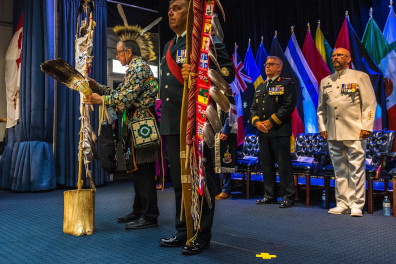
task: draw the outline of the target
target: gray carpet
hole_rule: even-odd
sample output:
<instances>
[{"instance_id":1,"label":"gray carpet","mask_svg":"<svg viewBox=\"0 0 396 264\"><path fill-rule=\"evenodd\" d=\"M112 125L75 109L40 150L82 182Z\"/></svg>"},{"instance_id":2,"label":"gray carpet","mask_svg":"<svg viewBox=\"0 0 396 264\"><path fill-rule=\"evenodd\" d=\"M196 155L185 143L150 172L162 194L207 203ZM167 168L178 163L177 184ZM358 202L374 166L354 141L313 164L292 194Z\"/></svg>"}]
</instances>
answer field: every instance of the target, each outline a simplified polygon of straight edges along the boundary
<instances>
[{"instance_id":1,"label":"gray carpet","mask_svg":"<svg viewBox=\"0 0 396 264\"><path fill-rule=\"evenodd\" d=\"M96 198L96 230L91 236L75 237L63 233L63 190L37 193L14 193L0 190L0 263L153 263L201 263L364 263L396 263L396 217L383 217L380 209L372 215L364 214L363 218L354 218L349 215L330 215L317 204L307 208L300 202L293 208L281 209L276 205L257 206L254 199L246 200L240 195L236 198L216 202L216 209L211 247L200 255L190 256L182 256L179 248L162 248L158 246L159 238L175 234L173 219L175 211L173 189L169 188L158 192L158 199L160 212L159 227L126 232L124 224L116 224L116 218L130 212L133 195L133 185L128 182L116 182L97 189ZM268 253L277 256L270 260L256 257L259 253Z\"/></svg>"}]
</instances>

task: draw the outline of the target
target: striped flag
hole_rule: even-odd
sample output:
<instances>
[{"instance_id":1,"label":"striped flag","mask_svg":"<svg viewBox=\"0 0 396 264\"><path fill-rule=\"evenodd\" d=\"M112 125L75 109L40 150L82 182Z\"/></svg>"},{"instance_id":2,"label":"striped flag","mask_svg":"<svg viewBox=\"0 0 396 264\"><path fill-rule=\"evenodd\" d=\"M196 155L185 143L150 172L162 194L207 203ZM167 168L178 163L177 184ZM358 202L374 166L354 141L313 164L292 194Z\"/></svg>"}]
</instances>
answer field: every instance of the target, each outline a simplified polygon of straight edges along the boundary
<instances>
[{"instance_id":1,"label":"striped flag","mask_svg":"<svg viewBox=\"0 0 396 264\"><path fill-rule=\"evenodd\" d=\"M350 20L346 17L343 24L335 45L335 48L339 48L341 47L349 50L351 54L351 58L352 68L358 70L362 71L368 74L375 92L377 101L377 106L375 119L374 126L374 130L382 130L383 127L387 127L387 115L382 115L386 108L385 101L385 95L383 87L383 76L382 72L377 65L370 56L357 35L349 21Z\"/></svg>"},{"instance_id":2,"label":"striped flag","mask_svg":"<svg viewBox=\"0 0 396 264\"><path fill-rule=\"evenodd\" d=\"M392 130L396 131L396 53L391 47L376 23L372 17L368 21L363 37L362 42L368 52L383 72L384 76L385 84L386 106L388 118L388 128ZM396 145L394 145L394 151L396 151Z\"/></svg>"},{"instance_id":3,"label":"striped flag","mask_svg":"<svg viewBox=\"0 0 396 264\"><path fill-rule=\"evenodd\" d=\"M280 58L283 62L282 72L280 76L284 77L291 78L295 84L297 91L297 103L296 108L292 115L292 127L291 148L291 152L294 152L295 144L295 139L298 133L305 133L304 120L304 114L302 100L302 95L300 87L300 82L294 71L288 61L282 49L276 36L275 36L272 43L270 52L270 56L276 56Z\"/></svg>"},{"instance_id":4,"label":"striped flag","mask_svg":"<svg viewBox=\"0 0 396 264\"><path fill-rule=\"evenodd\" d=\"M235 79L230 85L233 91L235 102L237 118L238 127L237 134L237 146L243 144L245 138L244 111L242 103L242 99L241 95L247 88L247 84L252 82L251 78L245 73L244 65L240 59L236 49L238 48L235 44L234 52L232 57L233 63L235 70Z\"/></svg>"},{"instance_id":5,"label":"striped flag","mask_svg":"<svg viewBox=\"0 0 396 264\"><path fill-rule=\"evenodd\" d=\"M333 50L327 41L322 32L320 28L320 21L318 21L318 26L316 32L315 39L315 43L317 48L328 67L332 74L333 73L336 72L335 71L333 66L331 57L333 52Z\"/></svg>"},{"instance_id":6,"label":"striped flag","mask_svg":"<svg viewBox=\"0 0 396 264\"><path fill-rule=\"evenodd\" d=\"M293 32L290 39L285 52L285 55L299 80L302 91L303 98L304 122L305 127L305 131L309 133L318 133L317 119L318 93L318 83L315 77L307 63L299 46L296 39L294 32Z\"/></svg>"}]
</instances>

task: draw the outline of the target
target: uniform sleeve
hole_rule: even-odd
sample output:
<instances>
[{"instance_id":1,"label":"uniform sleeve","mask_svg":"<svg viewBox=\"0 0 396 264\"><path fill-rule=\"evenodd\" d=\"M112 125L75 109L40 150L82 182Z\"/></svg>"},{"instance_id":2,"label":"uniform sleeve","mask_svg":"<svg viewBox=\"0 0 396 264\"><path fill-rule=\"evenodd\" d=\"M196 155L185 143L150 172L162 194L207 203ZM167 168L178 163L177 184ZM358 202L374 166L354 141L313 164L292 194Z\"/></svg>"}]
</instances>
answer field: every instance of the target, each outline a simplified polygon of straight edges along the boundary
<instances>
[{"instance_id":1,"label":"uniform sleeve","mask_svg":"<svg viewBox=\"0 0 396 264\"><path fill-rule=\"evenodd\" d=\"M256 123L260 120L258 114L258 108L257 103L255 99L255 97L254 96L253 100L250 110L252 122L251 122L254 127ZM260 84L257 88L256 93L258 92L261 87L261 85Z\"/></svg>"},{"instance_id":2,"label":"uniform sleeve","mask_svg":"<svg viewBox=\"0 0 396 264\"><path fill-rule=\"evenodd\" d=\"M276 113L272 114L269 118L270 122L275 126L279 126L280 125L288 119L289 119L293 112L296 106L297 100L297 93L295 85L292 81L289 81L285 86L285 92L283 96L283 102L281 106Z\"/></svg>"},{"instance_id":3,"label":"uniform sleeve","mask_svg":"<svg viewBox=\"0 0 396 264\"><path fill-rule=\"evenodd\" d=\"M235 71L231 58L228 53L226 47L223 43L218 41L219 40L215 37L214 36L214 41L215 45L216 53L215 53L212 48L213 53L217 54L217 58L219 65L220 65L223 78L228 82L226 83L230 83L234 80L235 76ZM213 62L210 62L210 66L211 64L213 69Z\"/></svg>"},{"instance_id":4,"label":"uniform sleeve","mask_svg":"<svg viewBox=\"0 0 396 264\"><path fill-rule=\"evenodd\" d=\"M225 120L222 131L221 132L221 133L227 135L227 137L230 133L232 128L229 124L229 118L228 116Z\"/></svg>"},{"instance_id":5,"label":"uniform sleeve","mask_svg":"<svg viewBox=\"0 0 396 264\"><path fill-rule=\"evenodd\" d=\"M326 129L325 125L327 122L327 114L326 110L327 108L324 101L323 84L323 80L322 80L320 85L318 103L317 115L318 121L318 128L319 132L326 131Z\"/></svg>"},{"instance_id":6,"label":"uniform sleeve","mask_svg":"<svg viewBox=\"0 0 396 264\"><path fill-rule=\"evenodd\" d=\"M373 131L376 109L377 105L376 98L369 76L367 74L363 74L361 78L359 79L358 83L360 94L361 101L362 117L362 130Z\"/></svg>"}]
</instances>

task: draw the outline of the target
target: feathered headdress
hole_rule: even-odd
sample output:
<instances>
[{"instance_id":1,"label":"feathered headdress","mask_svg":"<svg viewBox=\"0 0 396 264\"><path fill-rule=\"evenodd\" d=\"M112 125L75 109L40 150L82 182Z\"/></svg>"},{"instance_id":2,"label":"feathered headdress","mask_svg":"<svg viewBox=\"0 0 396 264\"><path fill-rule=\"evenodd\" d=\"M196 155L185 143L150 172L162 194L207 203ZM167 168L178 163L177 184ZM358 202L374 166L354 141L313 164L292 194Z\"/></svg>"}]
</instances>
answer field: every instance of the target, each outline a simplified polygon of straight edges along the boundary
<instances>
[{"instance_id":1,"label":"feathered headdress","mask_svg":"<svg viewBox=\"0 0 396 264\"><path fill-rule=\"evenodd\" d=\"M150 32L146 32L153 27L161 21L162 17L159 18L143 29L137 25L128 25L126 17L121 5L118 3L117 7L120 14L124 22L124 25L119 25L114 27L113 30L123 42L128 41L135 41L139 47L142 58L149 61L156 59L154 48L153 44L150 37Z\"/></svg>"},{"instance_id":2,"label":"feathered headdress","mask_svg":"<svg viewBox=\"0 0 396 264\"><path fill-rule=\"evenodd\" d=\"M124 42L127 41L132 41L136 42L140 49L140 52L143 59L149 61L156 59L154 48L153 44L149 36L149 33L143 33L142 29L138 26L137 25L133 26L127 25L128 26L122 25L122 27L121 25L114 27L113 30L118 36L120 40Z\"/></svg>"}]
</instances>

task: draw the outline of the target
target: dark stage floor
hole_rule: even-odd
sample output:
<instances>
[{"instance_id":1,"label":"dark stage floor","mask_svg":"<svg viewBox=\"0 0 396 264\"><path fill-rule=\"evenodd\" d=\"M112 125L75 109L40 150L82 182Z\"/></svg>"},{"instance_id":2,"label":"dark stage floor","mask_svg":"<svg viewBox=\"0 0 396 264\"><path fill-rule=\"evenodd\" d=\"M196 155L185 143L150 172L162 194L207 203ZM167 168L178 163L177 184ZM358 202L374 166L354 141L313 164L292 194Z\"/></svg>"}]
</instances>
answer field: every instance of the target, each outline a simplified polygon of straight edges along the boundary
<instances>
[{"instance_id":1,"label":"dark stage floor","mask_svg":"<svg viewBox=\"0 0 396 264\"><path fill-rule=\"evenodd\" d=\"M92 236L76 237L64 234L62 230L63 220L63 190L38 193L15 193L0 190L0 263L160 263L197 263L201 264L214 263L396 263L395 243L396 239L396 217L382 217L382 210L378 210L372 215L364 214L363 218L354 218L349 215L329 215L325 209L320 208L318 203L306 208L302 202L291 208L281 210L276 204L260 206L255 204L255 198L248 200L244 199L242 194L234 195L233 199L216 202L216 209L211 247L200 255L192 256L182 256L179 248L160 248L157 241L162 237L174 234L174 216L175 210L173 189L169 188L158 192L160 215L158 228L126 231L124 225L116 223L116 218L130 212L133 195L133 184L125 180L97 188L96 197L96 230ZM268 253L277 256L270 260L256 257L260 253Z\"/></svg>"}]
</instances>

